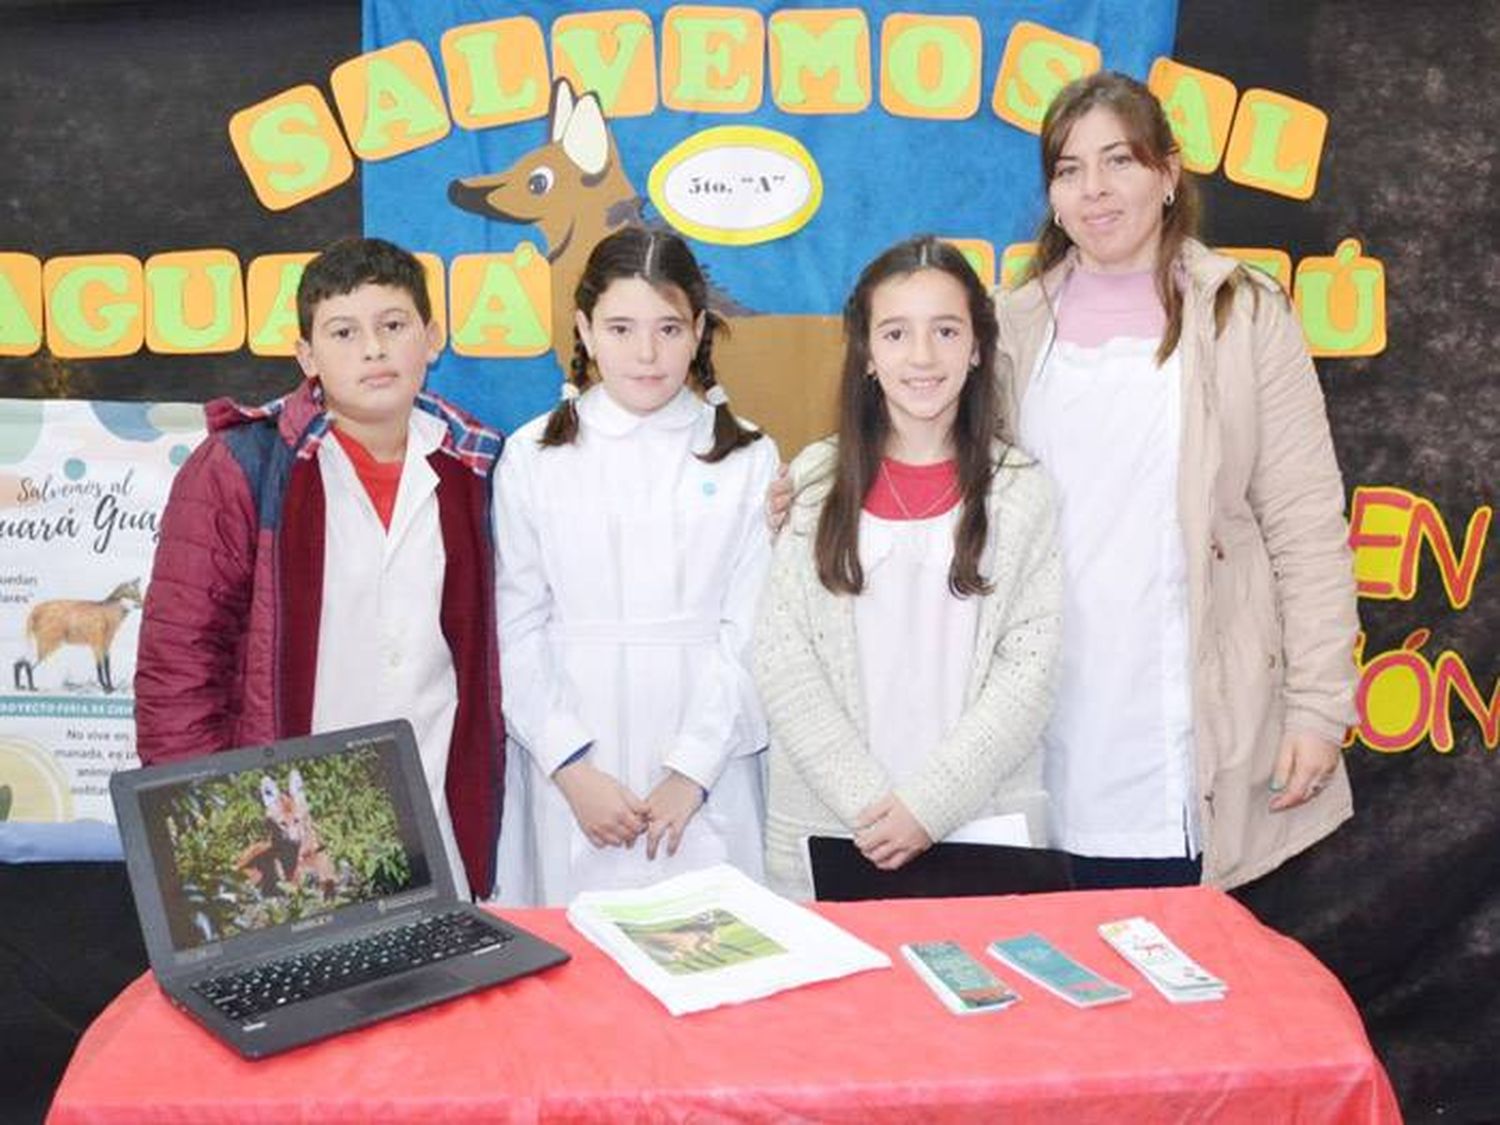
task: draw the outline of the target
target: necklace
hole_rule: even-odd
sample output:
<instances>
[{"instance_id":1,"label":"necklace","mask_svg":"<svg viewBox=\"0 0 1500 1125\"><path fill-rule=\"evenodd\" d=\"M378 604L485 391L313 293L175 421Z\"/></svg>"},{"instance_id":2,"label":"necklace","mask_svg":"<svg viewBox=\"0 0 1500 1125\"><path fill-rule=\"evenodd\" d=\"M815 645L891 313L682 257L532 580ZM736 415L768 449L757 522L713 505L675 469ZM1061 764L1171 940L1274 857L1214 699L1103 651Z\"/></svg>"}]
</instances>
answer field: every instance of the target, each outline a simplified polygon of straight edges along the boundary
<instances>
[{"instance_id":1,"label":"necklace","mask_svg":"<svg viewBox=\"0 0 1500 1125\"><path fill-rule=\"evenodd\" d=\"M957 484L956 477L948 482L947 486L931 501L918 512L912 512L905 501L888 469L886 459L882 458L880 464L880 470L883 479L905 520L919 520L927 518L942 509L949 499L956 492Z\"/></svg>"}]
</instances>

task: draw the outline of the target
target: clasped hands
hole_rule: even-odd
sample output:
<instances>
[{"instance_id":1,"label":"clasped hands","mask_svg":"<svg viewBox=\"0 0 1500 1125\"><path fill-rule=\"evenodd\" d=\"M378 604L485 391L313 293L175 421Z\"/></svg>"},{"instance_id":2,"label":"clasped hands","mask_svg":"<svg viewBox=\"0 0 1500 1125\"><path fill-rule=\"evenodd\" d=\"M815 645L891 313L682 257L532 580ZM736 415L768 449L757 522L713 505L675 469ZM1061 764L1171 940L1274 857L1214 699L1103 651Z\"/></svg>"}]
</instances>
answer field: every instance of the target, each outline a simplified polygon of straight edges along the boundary
<instances>
[{"instance_id":1,"label":"clasped hands","mask_svg":"<svg viewBox=\"0 0 1500 1125\"><path fill-rule=\"evenodd\" d=\"M664 840L666 856L675 855L688 822L703 803L703 792L697 782L671 769L643 800L610 774L581 759L559 768L552 776L568 802L579 827L594 847L632 847L640 835L646 835L647 860L653 860Z\"/></svg>"},{"instance_id":2,"label":"clasped hands","mask_svg":"<svg viewBox=\"0 0 1500 1125\"><path fill-rule=\"evenodd\" d=\"M876 867L883 870L897 870L932 846L932 839L903 802L893 793L889 793L870 804L857 815L853 839L862 854Z\"/></svg>"}]
</instances>

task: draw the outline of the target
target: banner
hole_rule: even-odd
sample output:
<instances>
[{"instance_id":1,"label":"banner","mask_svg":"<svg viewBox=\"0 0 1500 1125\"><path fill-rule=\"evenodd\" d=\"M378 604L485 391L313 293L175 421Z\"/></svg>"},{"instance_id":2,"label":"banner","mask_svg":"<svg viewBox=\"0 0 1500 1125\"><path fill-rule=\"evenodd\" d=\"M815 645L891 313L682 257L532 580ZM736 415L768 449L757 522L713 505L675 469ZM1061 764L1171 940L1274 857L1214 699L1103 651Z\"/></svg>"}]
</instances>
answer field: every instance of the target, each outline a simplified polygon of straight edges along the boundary
<instances>
[{"instance_id":1,"label":"banner","mask_svg":"<svg viewBox=\"0 0 1500 1125\"><path fill-rule=\"evenodd\" d=\"M4 676L0 684L0 860L85 858L118 852L108 788L110 773L136 765L132 683L142 600L149 581L159 522L175 470L203 434L202 408L197 405L20 400L0 400L0 646Z\"/></svg>"},{"instance_id":2,"label":"banner","mask_svg":"<svg viewBox=\"0 0 1500 1125\"><path fill-rule=\"evenodd\" d=\"M738 411L769 430L788 455L829 429L840 339L838 313L863 264L894 241L925 230L959 242L989 284L999 279L1005 247L1030 240L1045 207L1035 133L1050 95L1069 79L1101 65L1145 77L1156 58L1172 54L1177 0L1085 0L895 3L809 8L763 2L732 6L673 5L659 1L614 7L546 2L490 4L364 0L364 54L336 69L331 82L361 167L365 231L431 253L448 264L449 346L432 371L430 387L507 430L552 407L572 350L572 291L593 242L630 217L689 236L732 328L714 358Z\"/></svg>"}]
</instances>

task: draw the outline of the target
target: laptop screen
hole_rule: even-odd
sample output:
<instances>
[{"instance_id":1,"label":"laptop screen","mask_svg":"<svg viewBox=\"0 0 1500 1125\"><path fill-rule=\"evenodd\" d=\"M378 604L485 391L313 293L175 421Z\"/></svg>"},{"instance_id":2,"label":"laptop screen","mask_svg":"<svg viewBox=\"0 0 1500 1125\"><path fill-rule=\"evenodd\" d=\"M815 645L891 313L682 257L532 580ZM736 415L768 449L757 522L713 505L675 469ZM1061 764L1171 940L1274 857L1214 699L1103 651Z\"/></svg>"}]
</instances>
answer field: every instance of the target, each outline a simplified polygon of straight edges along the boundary
<instances>
[{"instance_id":1,"label":"laptop screen","mask_svg":"<svg viewBox=\"0 0 1500 1125\"><path fill-rule=\"evenodd\" d=\"M146 785L138 790L139 807L172 946L178 953L286 924L308 923L332 911L427 887L433 879L402 779L394 737L367 740L342 753L280 758L234 771Z\"/></svg>"}]
</instances>

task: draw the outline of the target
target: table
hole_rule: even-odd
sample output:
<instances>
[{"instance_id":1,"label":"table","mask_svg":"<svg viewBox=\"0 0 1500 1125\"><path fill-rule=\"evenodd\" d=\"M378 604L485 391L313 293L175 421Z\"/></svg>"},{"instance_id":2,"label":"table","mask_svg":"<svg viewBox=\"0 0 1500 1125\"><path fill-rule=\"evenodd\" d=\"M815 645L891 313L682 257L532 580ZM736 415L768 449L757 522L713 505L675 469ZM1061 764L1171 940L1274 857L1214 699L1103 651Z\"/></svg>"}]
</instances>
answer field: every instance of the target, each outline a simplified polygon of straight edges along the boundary
<instances>
[{"instance_id":1,"label":"table","mask_svg":"<svg viewBox=\"0 0 1500 1125\"><path fill-rule=\"evenodd\" d=\"M819 912L893 956L893 968L798 989L754 1003L674 1018L569 926L560 910L507 911L508 918L571 951L575 959L558 969L260 1062L245 1062L170 1006L147 975L133 982L81 1039L48 1116L52 1125L127 1122L469 1122L523 1120L719 1120L1119 1122L1400 1122L1399 1109L1354 1007L1335 978L1298 944L1263 926L1235 900L1216 890L1196 887L946 900L819 904ZM1023 1000L1003 1012L952 1016L898 957L900 942L952 938L979 956L989 940L1034 930L1136 993L1125 1003L1081 1011L1001 968ZM1158 994L1096 935L1098 922L1144 914L1231 987L1222 1002L1174 1005Z\"/></svg>"}]
</instances>

